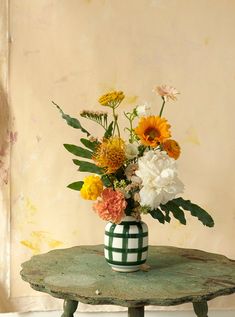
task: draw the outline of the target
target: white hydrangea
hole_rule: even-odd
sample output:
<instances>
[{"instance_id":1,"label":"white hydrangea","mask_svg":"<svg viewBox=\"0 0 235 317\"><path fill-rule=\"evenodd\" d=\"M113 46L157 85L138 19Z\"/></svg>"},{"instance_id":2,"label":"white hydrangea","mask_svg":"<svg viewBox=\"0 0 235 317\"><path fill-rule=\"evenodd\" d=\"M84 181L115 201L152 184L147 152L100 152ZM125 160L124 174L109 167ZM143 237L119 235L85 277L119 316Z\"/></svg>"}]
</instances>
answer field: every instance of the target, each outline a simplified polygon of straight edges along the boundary
<instances>
[{"instance_id":1,"label":"white hydrangea","mask_svg":"<svg viewBox=\"0 0 235 317\"><path fill-rule=\"evenodd\" d=\"M139 158L138 163L138 170L135 171L136 175L140 177L142 181L142 187L139 193L140 195L140 206L149 206L152 210L157 208L161 204L165 204L169 201L175 198L176 195L183 192L184 186L177 176L177 170L176 161L168 156L166 152L158 150L151 150L146 152L143 157Z\"/></svg>"}]
</instances>

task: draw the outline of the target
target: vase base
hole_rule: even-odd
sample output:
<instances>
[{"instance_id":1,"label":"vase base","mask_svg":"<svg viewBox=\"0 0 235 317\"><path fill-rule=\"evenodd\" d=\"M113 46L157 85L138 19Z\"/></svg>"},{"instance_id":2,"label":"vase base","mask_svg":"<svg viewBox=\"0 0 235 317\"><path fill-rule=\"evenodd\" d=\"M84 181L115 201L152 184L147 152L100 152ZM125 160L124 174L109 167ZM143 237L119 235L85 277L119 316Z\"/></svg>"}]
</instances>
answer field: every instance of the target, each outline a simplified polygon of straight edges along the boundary
<instances>
[{"instance_id":1,"label":"vase base","mask_svg":"<svg viewBox=\"0 0 235 317\"><path fill-rule=\"evenodd\" d=\"M111 266L113 271L125 273L135 272L139 270L140 270L141 265L133 266L128 266L124 267L126 266L110 265Z\"/></svg>"}]
</instances>

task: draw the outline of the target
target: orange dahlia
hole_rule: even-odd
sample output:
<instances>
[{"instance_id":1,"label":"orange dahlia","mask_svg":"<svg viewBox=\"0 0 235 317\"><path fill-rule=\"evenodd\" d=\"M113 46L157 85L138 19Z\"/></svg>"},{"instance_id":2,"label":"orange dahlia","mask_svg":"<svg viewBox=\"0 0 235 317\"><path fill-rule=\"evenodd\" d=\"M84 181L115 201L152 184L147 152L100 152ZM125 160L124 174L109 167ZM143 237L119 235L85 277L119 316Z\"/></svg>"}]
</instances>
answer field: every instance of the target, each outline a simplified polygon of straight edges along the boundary
<instances>
[{"instance_id":1,"label":"orange dahlia","mask_svg":"<svg viewBox=\"0 0 235 317\"><path fill-rule=\"evenodd\" d=\"M158 146L161 143L171 136L170 130L170 126L166 119L158 116L150 116L146 117L142 117L139 122L138 126L134 129L136 134L140 139L140 140L144 145L154 147Z\"/></svg>"},{"instance_id":2,"label":"orange dahlia","mask_svg":"<svg viewBox=\"0 0 235 317\"><path fill-rule=\"evenodd\" d=\"M117 137L112 137L109 139L105 139L98 147L93 157L94 162L95 161L96 165L100 167L105 169L106 173L109 174L116 172L123 164L126 158L125 153L125 144L123 140L121 138Z\"/></svg>"},{"instance_id":3,"label":"orange dahlia","mask_svg":"<svg viewBox=\"0 0 235 317\"><path fill-rule=\"evenodd\" d=\"M170 157L174 158L175 160L178 159L179 156L181 151L179 144L174 140L172 139L168 139L170 140L167 140L162 144L163 148L167 153Z\"/></svg>"}]
</instances>

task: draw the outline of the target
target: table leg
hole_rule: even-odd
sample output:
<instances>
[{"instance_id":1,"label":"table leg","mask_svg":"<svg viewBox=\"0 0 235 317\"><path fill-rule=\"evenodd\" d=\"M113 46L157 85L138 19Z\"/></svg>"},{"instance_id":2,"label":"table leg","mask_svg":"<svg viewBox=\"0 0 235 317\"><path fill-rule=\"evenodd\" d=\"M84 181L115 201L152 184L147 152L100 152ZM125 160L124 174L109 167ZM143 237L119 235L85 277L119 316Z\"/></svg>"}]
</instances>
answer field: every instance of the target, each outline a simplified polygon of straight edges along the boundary
<instances>
[{"instance_id":1,"label":"table leg","mask_svg":"<svg viewBox=\"0 0 235 317\"><path fill-rule=\"evenodd\" d=\"M64 311L61 317L71 317L75 316L73 314L76 310L78 305L78 301L72 300L64 300L63 309Z\"/></svg>"},{"instance_id":2,"label":"table leg","mask_svg":"<svg viewBox=\"0 0 235 317\"><path fill-rule=\"evenodd\" d=\"M128 317L144 317L144 306L142 307L128 307Z\"/></svg>"},{"instance_id":3,"label":"table leg","mask_svg":"<svg viewBox=\"0 0 235 317\"><path fill-rule=\"evenodd\" d=\"M200 317L208 317L208 306L206 301L203 301L199 302L193 302L194 311L197 316Z\"/></svg>"}]
</instances>

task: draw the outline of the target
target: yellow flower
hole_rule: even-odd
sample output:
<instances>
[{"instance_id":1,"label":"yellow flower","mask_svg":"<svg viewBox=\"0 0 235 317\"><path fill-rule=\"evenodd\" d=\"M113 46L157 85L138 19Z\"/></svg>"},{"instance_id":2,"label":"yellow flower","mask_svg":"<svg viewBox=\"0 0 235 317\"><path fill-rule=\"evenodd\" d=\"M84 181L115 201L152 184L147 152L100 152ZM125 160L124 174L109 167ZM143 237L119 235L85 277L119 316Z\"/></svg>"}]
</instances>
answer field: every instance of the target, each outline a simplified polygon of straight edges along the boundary
<instances>
[{"instance_id":1,"label":"yellow flower","mask_svg":"<svg viewBox=\"0 0 235 317\"><path fill-rule=\"evenodd\" d=\"M100 104L106 106L115 106L121 102L123 100L125 96L123 92L121 91L114 91L112 92L111 92L101 96L98 101L99 101Z\"/></svg>"},{"instance_id":2,"label":"yellow flower","mask_svg":"<svg viewBox=\"0 0 235 317\"><path fill-rule=\"evenodd\" d=\"M113 173L117 171L123 164L126 158L125 155L125 144L123 140L121 138L117 137L113 137L109 139L105 139L98 147L95 154L94 155L93 159L97 165L97 166L101 167L105 169L107 174Z\"/></svg>"},{"instance_id":3,"label":"yellow flower","mask_svg":"<svg viewBox=\"0 0 235 317\"><path fill-rule=\"evenodd\" d=\"M179 144L174 140L172 139L168 139L170 140L167 140L162 144L163 148L167 153L170 157L174 158L175 160L178 159L179 156L181 151Z\"/></svg>"},{"instance_id":4,"label":"yellow flower","mask_svg":"<svg viewBox=\"0 0 235 317\"><path fill-rule=\"evenodd\" d=\"M158 146L158 145L171 136L170 130L170 126L166 119L158 116L150 116L146 117L142 117L139 122L138 126L134 129L136 134L140 139L140 140L144 145L154 147Z\"/></svg>"},{"instance_id":5,"label":"yellow flower","mask_svg":"<svg viewBox=\"0 0 235 317\"><path fill-rule=\"evenodd\" d=\"M93 176L84 177L84 183L80 191L80 193L83 199L90 200L96 200L101 194L103 190L103 184L100 178L100 177L91 175Z\"/></svg>"}]
</instances>

